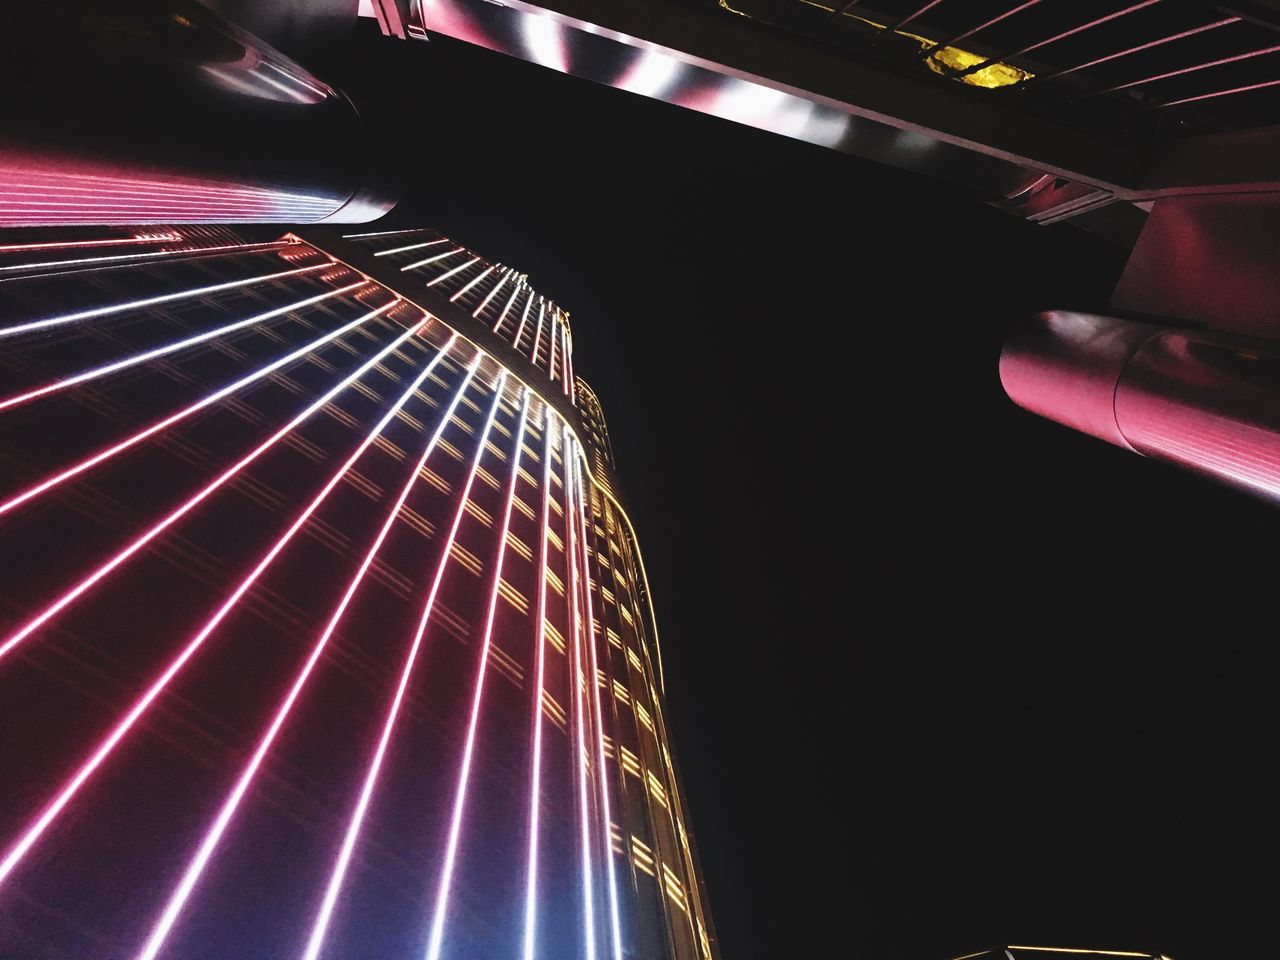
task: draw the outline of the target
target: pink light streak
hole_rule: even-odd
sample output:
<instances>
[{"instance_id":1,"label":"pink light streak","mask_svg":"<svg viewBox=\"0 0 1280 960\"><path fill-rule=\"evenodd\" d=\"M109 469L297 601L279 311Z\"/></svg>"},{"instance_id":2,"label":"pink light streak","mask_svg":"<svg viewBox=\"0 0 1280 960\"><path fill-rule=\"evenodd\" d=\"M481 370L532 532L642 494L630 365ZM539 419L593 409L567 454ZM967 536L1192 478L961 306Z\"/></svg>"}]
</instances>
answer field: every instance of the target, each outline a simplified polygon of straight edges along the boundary
<instances>
[{"instance_id":1,"label":"pink light streak","mask_svg":"<svg viewBox=\"0 0 1280 960\"><path fill-rule=\"evenodd\" d=\"M553 311L551 319L548 341L549 341L548 374L551 381L557 379L557 348L559 344L559 328L558 311Z\"/></svg>"},{"instance_id":2,"label":"pink light streak","mask_svg":"<svg viewBox=\"0 0 1280 960\"><path fill-rule=\"evenodd\" d=\"M0 328L0 339L37 330L47 329L72 323L155 305L270 281L307 272L334 266L333 262L282 271L135 300L78 311L53 317Z\"/></svg>"},{"instance_id":3,"label":"pink light streak","mask_svg":"<svg viewBox=\"0 0 1280 960\"><path fill-rule=\"evenodd\" d=\"M545 406L541 525L541 539L538 567L539 577L536 640L536 685L533 698L533 741L531 765L529 840L523 956L524 960L534 960L536 939L538 851L541 777L543 691L545 686L545 635L547 600L547 563L549 539L548 534L552 457L552 410L549 404Z\"/></svg>"},{"instance_id":4,"label":"pink light streak","mask_svg":"<svg viewBox=\"0 0 1280 960\"><path fill-rule=\"evenodd\" d=\"M305 960L317 960L355 847L400 710L451 554L477 472L500 405L507 378L504 368L494 389L494 398L452 521L429 592L378 742L354 809L303 956Z\"/></svg>"},{"instance_id":5,"label":"pink light streak","mask_svg":"<svg viewBox=\"0 0 1280 960\"><path fill-rule=\"evenodd\" d=\"M184 349L311 305L363 286L365 282L361 281L336 290L329 291L195 335L101 366L89 369L54 382L0 400L0 411L68 388Z\"/></svg>"},{"instance_id":6,"label":"pink light streak","mask_svg":"<svg viewBox=\"0 0 1280 960\"><path fill-rule=\"evenodd\" d=\"M167 515L60 596L0 643L0 660L37 630L224 485L347 387L395 351L423 328L426 319L407 330L307 407L286 424L186 501ZM8 871L0 867L0 883Z\"/></svg>"},{"instance_id":7,"label":"pink light streak","mask_svg":"<svg viewBox=\"0 0 1280 960\"><path fill-rule=\"evenodd\" d=\"M571 621L573 633L573 655L575 671L573 684L579 795L581 849L583 873L584 932L587 960L595 960L596 946L593 881L591 862L590 796L587 779L588 752L584 722L583 685L584 681L581 645L582 627L579 603L577 531L574 515L575 489L569 470L569 458L572 449L567 426L562 439L565 469L565 509L567 532L567 547L570 573Z\"/></svg>"},{"instance_id":8,"label":"pink light streak","mask_svg":"<svg viewBox=\"0 0 1280 960\"><path fill-rule=\"evenodd\" d=\"M478 725L497 606L516 487L518 482L521 453L530 402L530 391L525 388L520 420L513 448L511 472L498 542L498 554L488 604L476 680L463 755L460 767L445 855L426 956L428 960L439 960L453 873L455 866Z\"/></svg>"},{"instance_id":9,"label":"pink light streak","mask_svg":"<svg viewBox=\"0 0 1280 960\"><path fill-rule=\"evenodd\" d=\"M561 355L562 375L562 389L565 395L569 395L572 388L572 375L569 356L570 350L568 340L567 325L562 323L560 327L560 335L562 344Z\"/></svg>"},{"instance_id":10,"label":"pink light streak","mask_svg":"<svg viewBox=\"0 0 1280 960\"><path fill-rule=\"evenodd\" d=\"M546 306L545 302L540 299L537 325L532 355L532 362L537 366L545 320Z\"/></svg>"},{"instance_id":11,"label":"pink light streak","mask_svg":"<svg viewBox=\"0 0 1280 960\"><path fill-rule=\"evenodd\" d=\"M585 510L586 489L583 480L581 467L575 451L572 458L574 482L579 493L578 500L580 528L583 532L582 559L584 575L583 586L586 597L586 618L596 727L597 779L603 810L603 850L607 865L609 899L614 960L622 960L622 944L618 903L616 872L612 850L611 828L612 824L608 783L609 778L605 760L603 733L604 719L599 692L599 669L597 663L597 640L595 632L588 547L586 533L588 528Z\"/></svg>"},{"instance_id":12,"label":"pink light streak","mask_svg":"<svg viewBox=\"0 0 1280 960\"><path fill-rule=\"evenodd\" d=\"M400 512L417 478L474 375L474 362L465 379L390 511L374 541L264 735L219 812L152 931L137 960L155 960L188 900L296 701ZM459 339L455 333L445 346L426 366L308 509L312 512L349 470L360 456L439 365ZM296 522L268 556L267 563L304 523L309 511ZM252 581L248 579L229 603L234 603ZM261 563L250 577L255 577L266 566Z\"/></svg>"},{"instance_id":13,"label":"pink light streak","mask_svg":"<svg viewBox=\"0 0 1280 960\"><path fill-rule=\"evenodd\" d=\"M243 387L267 375L298 356L385 311L394 305L394 301L313 342L230 384L140 431L17 493L0 503L0 517L156 434ZM326 295L336 295L365 285L367 281L361 281Z\"/></svg>"},{"instance_id":14,"label":"pink light streak","mask_svg":"<svg viewBox=\"0 0 1280 960\"><path fill-rule=\"evenodd\" d=\"M0 272L14 272L29 269L74 266L84 264L100 264L124 261L139 261L157 258L171 258L221 252L230 250L243 251L266 248L279 248L290 244L278 240L251 244L239 244L204 247L190 246L175 250L170 250L79 258L50 261L39 261L0 267Z\"/></svg>"},{"instance_id":15,"label":"pink light streak","mask_svg":"<svg viewBox=\"0 0 1280 960\"><path fill-rule=\"evenodd\" d=\"M344 464L217 611L137 701L8 851L0 865L0 885L4 882L25 855L173 678L315 511L412 393L410 389L366 437ZM3 652L7 653L18 642L120 564L215 488L212 484L181 508L170 515L49 607L5 644ZM321 398L325 403L342 388L353 382L425 325L425 318ZM237 473L254 457L287 433L309 413L323 405L318 402L221 476L215 484Z\"/></svg>"}]
</instances>

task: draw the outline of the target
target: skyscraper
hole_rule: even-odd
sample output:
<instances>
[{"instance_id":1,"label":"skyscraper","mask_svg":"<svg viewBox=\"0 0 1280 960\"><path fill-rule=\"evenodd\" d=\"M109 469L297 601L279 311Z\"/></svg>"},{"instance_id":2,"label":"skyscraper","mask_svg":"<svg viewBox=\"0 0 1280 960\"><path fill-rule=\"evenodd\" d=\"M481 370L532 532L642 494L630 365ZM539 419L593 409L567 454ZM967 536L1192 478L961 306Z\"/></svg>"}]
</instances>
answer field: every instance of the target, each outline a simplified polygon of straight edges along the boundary
<instances>
[{"instance_id":1,"label":"skyscraper","mask_svg":"<svg viewBox=\"0 0 1280 960\"><path fill-rule=\"evenodd\" d=\"M573 369L569 315L512 266L493 264L436 231L252 233L173 226L139 233L99 228L13 240L0 247L0 455L5 485L0 494L0 712L0 956L59 957L717 958L718 954L664 715L661 652L643 560L619 493L601 404Z\"/></svg>"}]
</instances>

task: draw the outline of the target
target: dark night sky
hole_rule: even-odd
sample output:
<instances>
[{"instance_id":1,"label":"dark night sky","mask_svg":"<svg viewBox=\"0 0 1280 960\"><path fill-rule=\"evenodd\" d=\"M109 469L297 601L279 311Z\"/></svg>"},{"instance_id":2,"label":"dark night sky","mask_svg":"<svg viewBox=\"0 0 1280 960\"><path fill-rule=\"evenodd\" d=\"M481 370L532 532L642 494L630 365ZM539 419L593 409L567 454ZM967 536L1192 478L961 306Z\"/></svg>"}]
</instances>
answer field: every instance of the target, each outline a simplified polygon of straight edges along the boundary
<instances>
[{"instance_id":1,"label":"dark night sky","mask_svg":"<svg viewBox=\"0 0 1280 960\"><path fill-rule=\"evenodd\" d=\"M1012 320L1043 307L1101 307L1124 255L1068 227L1033 228L956 191L829 152L580 81L450 41L392 43L368 25L332 75L393 132L375 151L407 169L411 187L387 226L435 224L486 255L527 269L535 286L573 311L577 369L599 392L651 576L663 632L670 712L725 960L835 955L940 959L1004 941L1163 951L1180 960L1252 955L1275 938L1280 832L1272 610L1280 514L1263 504L1036 419L1006 401L995 373L1000 342Z\"/></svg>"}]
</instances>

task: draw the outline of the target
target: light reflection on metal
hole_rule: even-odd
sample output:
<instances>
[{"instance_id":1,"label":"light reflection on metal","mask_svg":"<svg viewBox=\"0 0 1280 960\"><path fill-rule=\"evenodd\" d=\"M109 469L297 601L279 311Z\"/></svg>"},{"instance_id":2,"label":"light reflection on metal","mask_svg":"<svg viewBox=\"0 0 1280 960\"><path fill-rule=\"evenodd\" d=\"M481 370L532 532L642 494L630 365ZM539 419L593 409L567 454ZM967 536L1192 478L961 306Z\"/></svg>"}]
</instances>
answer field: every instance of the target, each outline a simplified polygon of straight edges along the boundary
<instances>
[{"instance_id":1,"label":"light reflection on metal","mask_svg":"<svg viewBox=\"0 0 1280 960\"><path fill-rule=\"evenodd\" d=\"M298 426L362 376L397 350L423 328L424 321L405 331L311 403L279 429L177 508L166 515L92 572L83 578L0 642L0 658L6 656L23 641L161 534L189 513L253 462L287 436ZM8 871L0 867L0 881Z\"/></svg>"},{"instance_id":2,"label":"light reflection on metal","mask_svg":"<svg viewBox=\"0 0 1280 960\"><path fill-rule=\"evenodd\" d=\"M1010 398L1026 409L1144 456L1166 461L1280 502L1280 349L1272 342L1194 330L1176 329L1093 315L1056 311L1032 317L1014 328L1001 354L1000 377Z\"/></svg>"},{"instance_id":3,"label":"light reflection on metal","mask_svg":"<svg viewBox=\"0 0 1280 960\"><path fill-rule=\"evenodd\" d=\"M325 938L383 763L438 595L452 556L452 551L462 519L465 515L470 493L500 405L507 377L504 369L494 387L494 396L464 484L462 488L449 532L444 542L435 573L414 637L407 652L395 693L389 705L386 717L332 871L303 956L303 960L317 960ZM477 354L472 370L477 369L482 356ZM441 419L441 429L449 423L449 419Z\"/></svg>"},{"instance_id":4,"label":"light reflection on metal","mask_svg":"<svg viewBox=\"0 0 1280 960\"><path fill-rule=\"evenodd\" d=\"M323 652L337 622L373 558L371 551L350 585L339 606L297 677L193 857L138 956L138 960L155 960L238 807ZM456 334L417 375L411 384L387 410L338 470L238 586L132 711L130 717L135 720L192 656L352 469L356 463L415 394L429 375L433 372L457 340ZM399 511L400 500L376 541L378 546ZM418 475L414 472L404 493Z\"/></svg>"}]
</instances>

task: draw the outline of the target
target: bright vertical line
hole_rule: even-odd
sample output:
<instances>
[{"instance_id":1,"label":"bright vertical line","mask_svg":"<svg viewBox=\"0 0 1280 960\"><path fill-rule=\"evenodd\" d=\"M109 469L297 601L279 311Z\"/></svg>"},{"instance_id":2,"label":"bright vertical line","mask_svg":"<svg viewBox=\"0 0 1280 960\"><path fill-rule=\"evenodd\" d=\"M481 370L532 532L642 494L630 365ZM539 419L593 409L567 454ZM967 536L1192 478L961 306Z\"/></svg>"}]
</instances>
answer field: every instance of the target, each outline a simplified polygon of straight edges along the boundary
<instances>
[{"instance_id":1,"label":"bright vertical line","mask_svg":"<svg viewBox=\"0 0 1280 960\"><path fill-rule=\"evenodd\" d=\"M489 410L483 432L477 446L429 592L377 745L365 778L304 952L304 960L315 960L319 955L354 848L379 774L438 593L450 560L453 545L468 503L472 486L505 389L507 374L504 368L495 387L494 399Z\"/></svg>"},{"instance_id":2,"label":"bright vertical line","mask_svg":"<svg viewBox=\"0 0 1280 960\"><path fill-rule=\"evenodd\" d=\"M571 388L571 373L569 361L569 345L567 331L567 324L562 322L560 326L561 348L561 369L562 389L565 395L569 395Z\"/></svg>"},{"instance_id":3,"label":"bright vertical line","mask_svg":"<svg viewBox=\"0 0 1280 960\"><path fill-rule=\"evenodd\" d=\"M37 398L152 360L265 321L295 310L304 308L363 286L368 282L363 280L344 287L311 297L262 313L135 355L98 367L92 368L55 382L0 400L0 411Z\"/></svg>"},{"instance_id":4,"label":"bright vertical line","mask_svg":"<svg viewBox=\"0 0 1280 960\"><path fill-rule=\"evenodd\" d=\"M546 307L545 301L540 296L538 319L532 354L532 360L535 366L537 365L545 319Z\"/></svg>"},{"instance_id":5,"label":"bright vertical line","mask_svg":"<svg viewBox=\"0 0 1280 960\"><path fill-rule=\"evenodd\" d=\"M541 522L536 640L536 685L533 701L533 743L531 763L529 847L523 960L534 960L536 937L536 912L541 771L543 692L545 684L545 633L547 602L547 566L549 539L548 532L552 459L552 409L548 403L545 407Z\"/></svg>"},{"instance_id":6,"label":"bright vertical line","mask_svg":"<svg viewBox=\"0 0 1280 960\"><path fill-rule=\"evenodd\" d=\"M412 263L400 268L402 272L412 270L446 258L455 254L464 252L464 248L460 246L452 250L427 258L423 260Z\"/></svg>"},{"instance_id":7,"label":"bright vertical line","mask_svg":"<svg viewBox=\"0 0 1280 960\"><path fill-rule=\"evenodd\" d=\"M530 288L528 297L525 304L519 325L512 342L514 346L518 349L520 340L526 325L530 309L532 305L534 294L532 289Z\"/></svg>"},{"instance_id":8,"label":"bright vertical line","mask_svg":"<svg viewBox=\"0 0 1280 960\"><path fill-rule=\"evenodd\" d=\"M413 393L410 388L366 436L346 461L208 621L115 726L90 757L82 765L0 862L0 884L4 881L21 859L173 678L288 543L349 471L358 458L376 439L389 421ZM415 332L420 325L407 331L407 337Z\"/></svg>"},{"instance_id":9,"label":"bright vertical line","mask_svg":"<svg viewBox=\"0 0 1280 960\"><path fill-rule=\"evenodd\" d=\"M395 305L396 300L368 313L332 332L230 384L140 431L40 481L0 503L0 517L51 489L109 459L247 385L258 380L291 361L325 343L383 313ZM363 286L363 282L353 286Z\"/></svg>"},{"instance_id":10,"label":"bright vertical line","mask_svg":"<svg viewBox=\"0 0 1280 960\"><path fill-rule=\"evenodd\" d=\"M12 336L22 333L44 329L159 304L283 278L337 265L331 261L326 263L185 290L152 297L78 311L53 317L0 328L0 338Z\"/></svg>"},{"instance_id":11,"label":"bright vertical line","mask_svg":"<svg viewBox=\"0 0 1280 960\"><path fill-rule=\"evenodd\" d=\"M576 541L577 531L574 519L574 491L570 468L571 449L567 425L562 440L562 455L565 479L566 550L570 574L570 617L573 634L574 688L573 708L575 713L576 745L575 750L579 775L579 797L584 911L583 916L587 960L594 960L596 951L593 880L591 867L590 798L587 780L587 751L583 712L583 665L581 653L581 613L579 607L577 550Z\"/></svg>"},{"instance_id":12,"label":"bright vertical line","mask_svg":"<svg viewBox=\"0 0 1280 960\"><path fill-rule=\"evenodd\" d=\"M516 298L518 297L520 290L520 284L516 283L511 295L508 299L497 321L492 329L495 333L499 330Z\"/></svg>"},{"instance_id":13,"label":"bright vertical line","mask_svg":"<svg viewBox=\"0 0 1280 960\"><path fill-rule=\"evenodd\" d=\"M455 302L481 282L497 267L492 264L450 297L450 302ZM470 265L471 264L467 264L463 267Z\"/></svg>"},{"instance_id":14,"label":"bright vertical line","mask_svg":"<svg viewBox=\"0 0 1280 960\"><path fill-rule=\"evenodd\" d=\"M287 435L297 426L328 403L335 396L395 351L425 326L426 319L406 331L338 383L277 431L194 495L159 521L49 605L0 643L0 659L8 654L20 643L206 499L227 482ZM0 882L5 872L0 868Z\"/></svg>"},{"instance_id":15,"label":"bright vertical line","mask_svg":"<svg viewBox=\"0 0 1280 960\"><path fill-rule=\"evenodd\" d=\"M394 248L374 253L374 257L381 257L440 244L451 242L448 238L442 238L440 239Z\"/></svg>"},{"instance_id":16,"label":"bright vertical line","mask_svg":"<svg viewBox=\"0 0 1280 960\"><path fill-rule=\"evenodd\" d=\"M521 454L531 396L525 388L519 424L512 453L511 474L507 489L494 572L488 603L473 697L446 847L426 956L428 960L438 960L441 950L444 926L459 841L480 714L497 606L516 487L519 479Z\"/></svg>"},{"instance_id":17,"label":"bright vertical line","mask_svg":"<svg viewBox=\"0 0 1280 960\"><path fill-rule=\"evenodd\" d=\"M557 357L558 335L559 326L558 311L552 311L550 327L548 338L549 344L548 373L550 381L554 381L557 377L557 367L556 363Z\"/></svg>"},{"instance_id":18,"label":"bright vertical line","mask_svg":"<svg viewBox=\"0 0 1280 960\"><path fill-rule=\"evenodd\" d=\"M506 268L497 284L489 292L479 305L473 312L472 317L478 317L484 310L499 291L511 277L513 271L510 267Z\"/></svg>"},{"instance_id":19,"label":"bright vertical line","mask_svg":"<svg viewBox=\"0 0 1280 960\"><path fill-rule=\"evenodd\" d=\"M481 258L477 256L462 264L449 270L427 283L426 286L431 287L451 277L478 262Z\"/></svg>"},{"instance_id":20,"label":"bright vertical line","mask_svg":"<svg viewBox=\"0 0 1280 960\"><path fill-rule=\"evenodd\" d=\"M594 626L594 615L591 591L591 581L585 505L586 491L579 462L576 455L571 458L578 499L580 527L583 533L582 558L584 575L583 584L586 597L586 618L596 729L597 781L602 802L604 849L607 867L614 960L622 960L622 947L615 864L612 850L611 819L608 778L605 760L603 734L604 718L599 694L600 674L597 662L597 641Z\"/></svg>"},{"instance_id":21,"label":"bright vertical line","mask_svg":"<svg viewBox=\"0 0 1280 960\"><path fill-rule=\"evenodd\" d=\"M474 376L474 362L466 377L387 516L381 528L271 723L193 858L139 956L139 960L154 960L187 901L279 732L395 521L415 482ZM439 365L459 338L455 333L446 345L430 362L370 436L377 436L395 414ZM348 470L363 449L368 446L367 441L346 464L337 479ZM336 478L325 491L331 490Z\"/></svg>"}]
</instances>

